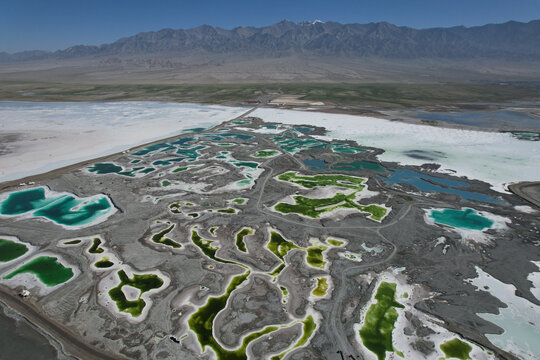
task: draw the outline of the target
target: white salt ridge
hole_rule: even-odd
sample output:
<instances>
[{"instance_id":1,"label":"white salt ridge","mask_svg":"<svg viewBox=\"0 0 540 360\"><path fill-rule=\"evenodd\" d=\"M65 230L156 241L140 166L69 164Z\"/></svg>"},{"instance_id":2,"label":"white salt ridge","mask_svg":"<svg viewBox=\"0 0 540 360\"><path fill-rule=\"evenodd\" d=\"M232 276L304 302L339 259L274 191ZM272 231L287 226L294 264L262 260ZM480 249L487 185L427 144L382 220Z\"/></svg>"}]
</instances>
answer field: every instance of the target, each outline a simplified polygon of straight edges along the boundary
<instances>
[{"instance_id":1,"label":"white salt ridge","mask_svg":"<svg viewBox=\"0 0 540 360\"><path fill-rule=\"evenodd\" d=\"M209 128L242 114L247 108L171 103L146 102L88 103L56 103L0 102L0 133L23 133L22 139L10 144L13 148L14 152L0 158L0 181L6 181L49 171L83 161L115 153L148 142L179 134L190 128L202 127Z\"/></svg>"},{"instance_id":2,"label":"white salt ridge","mask_svg":"<svg viewBox=\"0 0 540 360\"><path fill-rule=\"evenodd\" d=\"M484 319L504 329L503 334L486 334L486 336L493 344L502 349L513 354L519 358L526 360L532 360L540 358L540 319L540 306L534 304L521 297L516 296L516 290L515 286L504 283L495 278L478 267L476 267L478 277L466 280L473 285L480 291L486 291L499 300L507 305L505 308L499 308L499 314L481 313L477 314ZM532 278L537 281L538 277L537 275ZM535 295L538 295L537 290Z\"/></svg>"},{"instance_id":3,"label":"white salt ridge","mask_svg":"<svg viewBox=\"0 0 540 360\"><path fill-rule=\"evenodd\" d=\"M517 205L513 207L518 211L525 213L532 214L534 214L538 212L537 210L527 205Z\"/></svg>"},{"instance_id":4,"label":"white salt ridge","mask_svg":"<svg viewBox=\"0 0 540 360\"><path fill-rule=\"evenodd\" d=\"M266 121L298 125L310 125L324 127L329 131L327 138L339 140L354 140L361 146L367 146L385 149L385 153L379 156L380 160L397 162L408 165L420 165L428 161L408 157L403 153L413 150L420 150L430 152L437 151L444 152L445 157L432 162L441 164L443 171L455 170L457 176L466 176L470 179L478 179L489 183L495 191L506 192L504 184L512 182L527 181L537 181L540 177L540 146L538 142L518 140L508 133L487 132L455 129L390 121L371 117L286 110L278 110L261 108L254 111L251 115L259 117Z\"/></svg>"}]
</instances>

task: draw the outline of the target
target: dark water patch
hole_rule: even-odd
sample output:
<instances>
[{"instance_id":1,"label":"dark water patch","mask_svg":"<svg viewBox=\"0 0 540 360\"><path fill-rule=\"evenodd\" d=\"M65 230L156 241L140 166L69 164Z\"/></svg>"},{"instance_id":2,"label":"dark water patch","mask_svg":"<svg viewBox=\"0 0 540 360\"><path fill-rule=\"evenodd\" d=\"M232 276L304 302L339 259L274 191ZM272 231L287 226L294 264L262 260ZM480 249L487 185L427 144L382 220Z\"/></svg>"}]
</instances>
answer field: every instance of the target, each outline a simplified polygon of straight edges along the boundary
<instances>
[{"instance_id":1,"label":"dark water patch","mask_svg":"<svg viewBox=\"0 0 540 360\"><path fill-rule=\"evenodd\" d=\"M385 173L386 169L378 163L365 161L354 161L347 163L337 163L331 166L331 170L348 171L352 171L369 170L374 171L380 173Z\"/></svg>"},{"instance_id":2,"label":"dark water patch","mask_svg":"<svg viewBox=\"0 0 540 360\"><path fill-rule=\"evenodd\" d=\"M235 133L227 133L215 134L207 133L205 134L200 134L199 137L202 138L207 138L212 141L222 141L227 139L228 138L235 138L241 140L248 140L254 138L252 137L254 136L250 135Z\"/></svg>"},{"instance_id":3,"label":"dark water patch","mask_svg":"<svg viewBox=\"0 0 540 360\"><path fill-rule=\"evenodd\" d=\"M198 127L196 128L192 128L183 130L184 133L188 133L199 132L206 130L207 129L202 127Z\"/></svg>"},{"instance_id":4,"label":"dark water patch","mask_svg":"<svg viewBox=\"0 0 540 360\"><path fill-rule=\"evenodd\" d=\"M446 154L444 152L436 151L414 150L407 150L409 151L405 151L402 153L409 157L415 159L431 161L434 161L442 159L447 158Z\"/></svg>"},{"instance_id":5,"label":"dark water patch","mask_svg":"<svg viewBox=\"0 0 540 360\"><path fill-rule=\"evenodd\" d=\"M8 262L17 258L23 255L28 251L28 247L23 244L10 240L0 238L0 262Z\"/></svg>"},{"instance_id":6,"label":"dark water patch","mask_svg":"<svg viewBox=\"0 0 540 360\"><path fill-rule=\"evenodd\" d=\"M388 185L396 184L406 184L411 185L423 192L434 192L458 195L463 199L494 203L500 202L501 201L488 195L459 189L469 187L468 182L436 177L406 169L392 169L388 177L382 177Z\"/></svg>"},{"instance_id":7,"label":"dark water patch","mask_svg":"<svg viewBox=\"0 0 540 360\"><path fill-rule=\"evenodd\" d=\"M303 160L303 163L312 171L322 171L327 169L327 164L324 160L312 158L312 159Z\"/></svg>"},{"instance_id":8,"label":"dark water patch","mask_svg":"<svg viewBox=\"0 0 540 360\"><path fill-rule=\"evenodd\" d=\"M471 111L455 113L420 113L415 115L415 117L426 120L431 120L447 122L464 125L484 127L498 126L503 125L513 129L522 128L531 128L540 129L540 119L532 116L524 112L513 111L509 110L501 110L497 111Z\"/></svg>"},{"instance_id":9,"label":"dark water patch","mask_svg":"<svg viewBox=\"0 0 540 360\"><path fill-rule=\"evenodd\" d=\"M293 129L299 132L304 133L304 134L312 132L315 129L311 127L296 127Z\"/></svg>"},{"instance_id":10,"label":"dark water patch","mask_svg":"<svg viewBox=\"0 0 540 360\"><path fill-rule=\"evenodd\" d=\"M43 335L36 330L24 320L16 320L6 315L3 304L0 308L0 346L2 359L21 359L44 360L57 359L58 355L56 350Z\"/></svg>"},{"instance_id":11,"label":"dark water patch","mask_svg":"<svg viewBox=\"0 0 540 360\"><path fill-rule=\"evenodd\" d=\"M89 172L92 172L98 174L104 174L117 173L122 172L123 168L112 163L95 163L87 168Z\"/></svg>"}]
</instances>

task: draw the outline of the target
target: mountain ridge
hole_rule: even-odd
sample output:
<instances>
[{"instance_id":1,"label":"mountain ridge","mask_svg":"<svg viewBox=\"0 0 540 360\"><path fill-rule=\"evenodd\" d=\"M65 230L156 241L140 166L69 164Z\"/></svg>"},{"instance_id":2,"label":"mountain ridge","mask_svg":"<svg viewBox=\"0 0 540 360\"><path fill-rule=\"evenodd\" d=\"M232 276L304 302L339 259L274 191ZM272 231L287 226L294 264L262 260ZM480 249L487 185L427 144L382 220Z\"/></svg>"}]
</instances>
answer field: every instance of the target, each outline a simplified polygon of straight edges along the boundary
<instances>
[{"instance_id":1,"label":"mountain ridge","mask_svg":"<svg viewBox=\"0 0 540 360\"><path fill-rule=\"evenodd\" d=\"M52 52L36 50L26 51L11 54L0 51L0 63L54 59L103 58L114 56L133 57L158 54L173 57L195 54L204 55L248 55L252 57L277 57L295 55L334 57L408 59L431 58L457 59L492 58L517 61L540 60L540 20L533 20L527 23L512 21L500 24L489 24L471 27L460 26L419 29L382 22L363 24L343 24L331 21L325 22L317 21L296 23L284 20L270 26L262 27L241 26L228 30L208 25L203 25L189 29L173 29L167 28L156 31L143 32L102 45L76 45Z\"/></svg>"}]
</instances>

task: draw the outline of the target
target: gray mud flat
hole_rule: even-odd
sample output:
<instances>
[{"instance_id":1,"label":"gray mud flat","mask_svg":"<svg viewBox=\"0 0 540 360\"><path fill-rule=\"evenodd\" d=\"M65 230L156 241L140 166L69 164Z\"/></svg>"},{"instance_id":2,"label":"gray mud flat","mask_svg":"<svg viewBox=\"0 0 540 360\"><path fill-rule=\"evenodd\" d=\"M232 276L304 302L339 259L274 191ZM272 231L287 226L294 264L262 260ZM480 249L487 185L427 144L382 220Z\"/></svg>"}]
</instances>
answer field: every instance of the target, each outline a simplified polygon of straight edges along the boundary
<instances>
[{"instance_id":1,"label":"gray mud flat","mask_svg":"<svg viewBox=\"0 0 540 360\"><path fill-rule=\"evenodd\" d=\"M414 308L441 321L444 328L494 353L497 358L512 359L516 357L493 345L484 334L501 332L499 328L475 314L484 312L495 313L503 305L486 291L478 291L464 280L476 277L475 266L479 266L503 282L513 284L521 296L536 305L539 301L532 295L527 275L535 270L530 260L538 260L538 218L530 214L516 212L513 206L527 204L515 195L494 193L486 183L471 180L465 190L496 197L496 204L464 199L454 194L422 191L411 185L385 185L385 172L361 168L351 171L330 170L334 164L364 161L377 163L385 169L399 168L396 164L380 163L375 156L383 151L352 143L347 145L366 148L365 152L352 153L334 152L331 143L321 141L317 148L305 148L293 153L287 152L275 137L282 136L290 141L315 139L308 134L289 133L278 135L251 132L262 125L261 119L245 117L250 123L237 125L232 120L202 133L192 133L132 150L128 153L99 159L99 163L112 163L123 170L104 174L89 171L93 164L34 177L35 184L85 197L101 193L108 195L119 211L102 223L77 230L67 230L53 223L31 218L0 218L2 235L14 236L45 251L57 254L80 270L78 277L44 296L39 296L30 285L31 297L16 300L40 310L41 320L64 325L64 331L57 338L73 356L84 358L77 349L85 345L113 358L148 359L211 359L217 352L219 358L265 358L284 353L288 359L340 359L339 353L362 360L362 346L354 325L361 323L363 310L375 291L376 275L388 269L402 268L410 284L420 284L436 295L417 302ZM328 188L316 190L277 180L276 176L292 169L303 175L336 174L365 178L371 197L356 199L361 205L383 204L392 210L379 222L369 219L366 213L348 211L321 218L275 212L273 206L289 196L320 196ZM122 312L115 304L103 306L108 293L100 290L105 278L116 273L121 266L138 273L160 272L170 280L169 285L150 295L144 320ZM427 224L424 209L470 207L511 219L505 232L489 231L490 243L470 243L447 227ZM210 300L229 294L211 317L212 335L222 349L201 351L192 319ZM112 270L97 270L92 267L98 257L88 253L89 245L58 246L65 240L98 236L104 239L103 248L118 259ZM422 340L431 333L418 321L412 321L408 332L418 334L417 347L428 356L435 357L438 345ZM324 267L313 266L306 259L308 248L315 246L314 239L325 245ZM280 258L269 247L272 230L294 245ZM226 352L238 348L247 335L260 331L267 326L276 326L273 332L261 335L235 357ZM331 280L327 295L319 298L313 295L316 279L325 275ZM315 329L304 343L294 347L303 334L302 325L311 315L315 320ZM402 167L450 180L452 176L436 173L437 166L427 165L423 167ZM324 158L327 170L309 171L303 161ZM236 235L244 227L250 227L255 233L244 237L245 252L237 246ZM266 159L251 156L261 149L276 149L281 155ZM4 283L1 288L15 296L26 284L8 288ZM343 246L329 246L328 238L346 240ZM230 285L248 270L249 274L241 284ZM22 188L7 183L2 191L14 191ZM444 236L446 247L436 245L437 239ZM356 261L346 257L345 252L358 255ZM418 154L429 162L434 154ZM324 134L324 129L316 128L311 134ZM271 273L281 265L286 265L277 275ZM43 345L42 355L53 350ZM239 198L248 199L242 204L233 202ZM170 232L155 236L172 225ZM203 240L197 242L194 232Z\"/></svg>"}]
</instances>

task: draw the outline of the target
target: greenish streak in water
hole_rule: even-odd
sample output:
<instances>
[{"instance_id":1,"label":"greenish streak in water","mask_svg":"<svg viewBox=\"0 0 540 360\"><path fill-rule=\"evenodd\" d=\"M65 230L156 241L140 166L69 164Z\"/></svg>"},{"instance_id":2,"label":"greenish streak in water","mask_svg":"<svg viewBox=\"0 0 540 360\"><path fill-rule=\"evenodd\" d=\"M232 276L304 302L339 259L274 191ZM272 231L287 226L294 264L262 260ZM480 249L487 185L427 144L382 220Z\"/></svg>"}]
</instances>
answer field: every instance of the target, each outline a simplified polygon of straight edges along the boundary
<instances>
[{"instance_id":1,"label":"greenish streak in water","mask_svg":"<svg viewBox=\"0 0 540 360\"><path fill-rule=\"evenodd\" d=\"M440 345L441 350L443 351L446 356L446 359L452 358L456 358L462 360L466 360L471 359L469 355L473 348L468 344L456 338L453 339L448 341Z\"/></svg>"},{"instance_id":2,"label":"greenish streak in water","mask_svg":"<svg viewBox=\"0 0 540 360\"><path fill-rule=\"evenodd\" d=\"M377 303L372 304L366 313L362 327L359 332L364 346L374 353L379 360L384 360L386 357L386 351L390 352L395 351L392 344L392 335L398 315L396 308L405 308L395 300L396 287L396 283L381 282L377 290L375 297Z\"/></svg>"},{"instance_id":3,"label":"greenish streak in water","mask_svg":"<svg viewBox=\"0 0 540 360\"><path fill-rule=\"evenodd\" d=\"M469 208L465 208L462 210L449 209L435 210L431 210L429 216L435 223L451 226L457 228L468 230L483 230L493 227L494 221L488 218L479 215L476 210Z\"/></svg>"},{"instance_id":4,"label":"greenish streak in water","mask_svg":"<svg viewBox=\"0 0 540 360\"><path fill-rule=\"evenodd\" d=\"M245 266L238 264L234 262L223 259L216 256L216 253L219 248L211 245L215 241L205 239L200 236L196 230L192 230L192 234L191 239L194 244L202 250L203 254L216 261L228 264L233 264L245 267Z\"/></svg>"},{"instance_id":5,"label":"greenish streak in water","mask_svg":"<svg viewBox=\"0 0 540 360\"><path fill-rule=\"evenodd\" d=\"M65 240L64 245L76 245L81 243L81 240L79 239L74 239L76 240L72 240L66 241Z\"/></svg>"},{"instance_id":6,"label":"greenish streak in water","mask_svg":"<svg viewBox=\"0 0 540 360\"><path fill-rule=\"evenodd\" d=\"M23 255L28 252L28 247L23 244L19 243L9 240L0 238L0 262L8 262L17 258Z\"/></svg>"},{"instance_id":7,"label":"greenish streak in water","mask_svg":"<svg viewBox=\"0 0 540 360\"><path fill-rule=\"evenodd\" d=\"M21 266L3 278L6 279L10 279L19 274L28 273L33 274L44 284L49 287L53 287L69 280L74 275L72 269L64 267L58 260L56 257L46 256L40 256Z\"/></svg>"}]
</instances>

